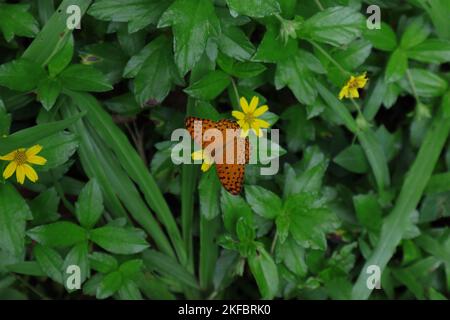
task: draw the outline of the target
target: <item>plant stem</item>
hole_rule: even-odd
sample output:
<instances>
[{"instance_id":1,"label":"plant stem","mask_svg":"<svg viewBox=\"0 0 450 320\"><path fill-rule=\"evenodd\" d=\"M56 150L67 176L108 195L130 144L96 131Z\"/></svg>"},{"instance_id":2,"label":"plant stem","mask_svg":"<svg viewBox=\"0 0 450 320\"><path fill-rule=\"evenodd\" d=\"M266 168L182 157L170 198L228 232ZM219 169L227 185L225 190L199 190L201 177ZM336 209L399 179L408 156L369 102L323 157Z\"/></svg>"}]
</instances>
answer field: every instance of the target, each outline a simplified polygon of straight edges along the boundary
<instances>
[{"instance_id":1,"label":"plant stem","mask_svg":"<svg viewBox=\"0 0 450 320\"><path fill-rule=\"evenodd\" d=\"M278 237L278 233L276 230L275 233L271 246L270 253L273 254L276 244Z\"/></svg>"},{"instance_id":2,"label":"plant stem","mask_svg":"<svg viewBox=\"0 0 450 320\"><path fill-rule=\"evenodd\" d=\"M234 79L232 78L231 77L231 81L233 88L236 98L237 102L237 105L239 105L240 97L236 83Z\"/></svg>"},{"instance_id":3,"label":"plant stem","mask_svg":"<svg viewBox=\"0 0 450 320\"><path fill-rule=\"evenodd\" d=\"M410 71L409 68L406 71L407 78L413 92L413 94L415 98L417 103L420 103L420 99L417 93L417 90L415 85Z\"/></svg>"},{"instance_id":4,"label":"plant stem","mask_svg":"<svg viewBox=\"0 0 450 320\"><path fill-rule=\"evenodd\" d=\"M321 4L320 0L315 0L316 5L318 6L321 11L325 10L324 9L323 5Z\"/></svg>"},{"instance_id":5,"label":"plant stem","mask_svg":"<svg viewBox=\"0 0 450 320\"><path fill-rule=\"evenodd\" d=\"M355 107L358 113L358 115L364 118L363 114L362 113L361 109L358 103L352 98L350 99L353 104Z\"/></svg>"},{"instance_id":6,"label":"plant stem","mask_svg":"<svg viewBox=\"0 0 450 320\"><path fill-rule=\"evenodd\" d=\"M45 300L50 300L49 296L48 298L44 293L42 293L38 290L32 286L27 282L19 276L18 275L14 275L15 278L23 285L34 293L42 299Z\"/></svg>"},{"instance_id":7,"label":"plant stem","mask_svg":"<svg viewBox=\"0 0 450 320\"><path fill-rule=\"evenodd\" d=\"M73 214L75 213L75 207L69 202L65 196L64 191L61 186L59 182L54 179L53 180L53 184L54 182L55 189L60 197L65 207ZM53 179L53 174L52 177Z\"/></svg>"},{"instance_id":8,"label":"plant stem","mask_svg":"<svg viewBox=\"0 0 450 320\"><path fill-rule=\"evenodd\" d=\"M309 40L310 43L318 50L332 63L345 75L347 76L351 75L351 73L344 69L331 55L327 53L325 49L324 49L318 44L314 41L313 40Z\"/></svg>"}]
</instances>

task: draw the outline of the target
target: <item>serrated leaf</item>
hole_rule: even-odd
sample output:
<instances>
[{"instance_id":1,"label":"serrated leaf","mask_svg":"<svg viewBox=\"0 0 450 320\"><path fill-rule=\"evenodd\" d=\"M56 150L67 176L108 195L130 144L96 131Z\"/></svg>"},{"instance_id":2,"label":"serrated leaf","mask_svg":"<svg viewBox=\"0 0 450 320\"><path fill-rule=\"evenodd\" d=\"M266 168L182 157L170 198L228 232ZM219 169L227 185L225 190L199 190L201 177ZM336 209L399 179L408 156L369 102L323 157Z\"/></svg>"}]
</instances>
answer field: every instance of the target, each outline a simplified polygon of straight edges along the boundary
<instances>
[{"instance_id":1,"label":"serrated leaf","mask_svg":"<svg viewBox=\"0 0 450 320\"><path fill-rule=\"evenodd\" d=\"M208 73L198 81L183 90L191 96L198 99L205 100L211 100L218 96L222 92L227 88L231 81L230 77L224 72L220 70L216 70Z\"/></svg>"},{"instance_id":2,"label":"serrated leaf","mask_svg":"<svg viewBox=\"0 0 450 320\"><path fill-rule=\"evenodd\" d=\"M34 62L24 59L19 59L0 65L0 85L8 88L12 90L23 91L29 91L36 88L39 82L47 76L43 68Z\"/></svg>"},{"instance_id":3,"label":"serrated leaf","mask_svg":"<svg viewBox=\"0 0 450 320\"><path fill-rule=\"evenodd\" d=\"M30 6L27 4L10 4L0 3L0 29L2 32L4 37L7 42L11 41L15 35L27 37L34 37L39 31L38 22L34 19L33 15L28 12Z\"/></svg>"},{"instance_id":4,"label":"serrated leaf","mask_svg":"<svg viewBox=\"0 0 450 320\"><path fill-rule=\"evenodd\" d=\"M183 77L200 59L206 48L208 39L213 36L217 36L220 32L220 24L215 12L212 2L208 0L176 0L164 13L158 23L158 28L172 26L174 34L175 61ZM191 14L186 14L188 12Z\"/></svg>"}]
</instances>

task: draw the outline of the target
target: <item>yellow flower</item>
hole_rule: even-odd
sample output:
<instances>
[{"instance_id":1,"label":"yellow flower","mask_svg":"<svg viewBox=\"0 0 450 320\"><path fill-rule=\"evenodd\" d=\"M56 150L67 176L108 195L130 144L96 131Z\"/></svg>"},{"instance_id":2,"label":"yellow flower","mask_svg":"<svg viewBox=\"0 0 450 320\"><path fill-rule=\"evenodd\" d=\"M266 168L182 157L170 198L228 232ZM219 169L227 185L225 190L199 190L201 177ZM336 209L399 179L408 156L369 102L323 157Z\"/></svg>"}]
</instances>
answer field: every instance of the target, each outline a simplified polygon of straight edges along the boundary
<instances>
[{"instance_id":1,"label":"yellow flower","mask_svg":"<svg viewBox=\"0 0 450 320\"><path fill-rule=\"evenodd\" d=\"M367 76L365 71L364 73L356 77L352 76L350 78L347 82L346 84L341 90L339 94L339 98L341 101L344 97L347 98L359 98L359 94L358 89L360 89L364 88L368 80Z\"/></svg>"},{"instance_id":2,"label":"yellow flower","mask_svg":"<svg viewBox=\"0 0 450 320\"><path fill-rule=\"evenodd\" d=\"M23 184L25 180L26 176L30 181L35 182L38 180L38 176L36 172L29 164L43 165L48 161L42 157L36 155L42 150L42 146L38 145L35 145L27 150L25 148L21 148L11 152L4 156L0 156L0 160L10 161L3 173L4 179L8 179L16 172L17 183Z\"/></svg>"},{"instance_id":3,"label":"yellow flower","mask_svg":"<svg viewBox=\"0 0 450 320\"><path fill-rule=\"evenodd\" d=\"M266 121L258 118L266 112L268 111L268 107L269 106L265 105L258 107L259 101L258 97L254 96L249 104L247 100L242 96L240 100L240 105L243 111L244 112L236 111L232 111L232 116L236 118L238 123L241 128L241 137L246 137L250 129L253 130L258 137L262 137L262 132L261 128L267 128L271 125Z\"/></svg>"},{"instance_id":4,"label":"yellow flower","mask_svg":"<svg viewBox=\"0 0 450 320\"><path fill-rule=\"evenodd\" d=\"M207 154L205 150L199 150L192 153L192 159L195 160L202 160L203 162L201 168L202 171L204 172L208 171L214 162L214 160Z\"/></svg>"}]
</instances>

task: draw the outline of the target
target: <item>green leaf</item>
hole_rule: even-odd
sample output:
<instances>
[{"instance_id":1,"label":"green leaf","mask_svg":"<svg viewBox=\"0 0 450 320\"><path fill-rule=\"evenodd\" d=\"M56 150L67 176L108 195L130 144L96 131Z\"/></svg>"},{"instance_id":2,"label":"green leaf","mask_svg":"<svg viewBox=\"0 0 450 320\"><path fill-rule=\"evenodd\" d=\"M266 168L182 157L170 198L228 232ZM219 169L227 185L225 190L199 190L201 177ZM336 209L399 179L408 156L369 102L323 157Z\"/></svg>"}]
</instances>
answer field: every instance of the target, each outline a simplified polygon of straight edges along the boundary
<instances>
[{"instance_id":1,"label":"green leaf","mask_svg":"<svg viewBox=\"0 0 450 320\"><path fill-rule=\"evenodd\" d=\"M33 253L35 257L37 262L42 270L46 273L47 276L53 280L58 283L63 284L63 272L62 274L63 263L64 263L62 258L57 251L48 247L38 244L34 248Z\"/></svg>"},{"instance_id":2,"label":"green leaf","mask_svg":"<svg viewBox=\"0 0 450 320\"><path fill-rule=\"evenodd\" d=\"M328 165L328 159L315 147L306 149L304 158L302 162L302 169L301 174L297 174L289 165L286 165L284 195L285 197L303 192L319 192L322 186L322 182Z\"/></svg>"},{"instance_id":3,"label":"green leaf","mask_svg":"<svg viewBox=\"0 0 450 320\"><path fill-rule=\"evenodd\" d=\"M284 60L297 53L298 49L297 46L297 42L291 39L289 39L285 44L279 35L278 30L273 25L268 25L267 30L252 60L257 61L272 63L276 63Z\"/></svg>"},{"instance_id":4,"label":"green leaf","mask_svg":"<svg viewBox=\"0 0 450 320\"><path fill-rule=\"evenodd\" d=\"M315 128L313 123L307 119L306 111L304 107L299 105L295 105L288 108L281 114L281 119L286 122L285 128L286 132L286 137L288 150L292 152L297 152L303 149L309 141L313 141L315 137Z\"/></svg>"},{"instance_id":5,"label":"green leaf","mask_svg":"<svg viewBox=\"0 0 450 320\"><path fill-rule=\"evenodd\" d=\"M411 23L407 26L405 31L402 36L400 42L400 47L406 49L413 47L423 42L427 38L431 31L430 26L426 22L423 16L412 19Z\"/></svg>"},{"instance_id":6,"label":"green leaf","mask_svg":"<svg viewBox=\"0 0 450 320\"><path fill-rule=\"evenodd\" d=\"M378 189L381 190L390 185L390 174L388 165L384 151L380 143L375 134L372 130L362 130L357 133L358 139L364 151L368 161L371 167L376 180Z\"/></svg>"},{"instance_id":7,"label":"green leaf","mask_svg":"<svg viewBox=\"0 0 450 320\"><path fill-rule=\"evenodd\" d=\"M28 12L30 6L27 4L8 4L0 3L0 28L6 41L9 42L12 40L15 35L27 37L34 37L39 31L38 22L34 19L33 15Z\"/></svg>"},{"instance_id":8,"label":"green leaf","mask_svg":"<svg viewBox=\"0 0 450 320\"><path fill-rule=\"evenodd\" d=\"M222 92L227 88L231 81L229 76L225 72L218 70L211 72L207 74L198 81L183 90L191 96L198 99L207 100L211 100L218 96Z\"/></svg>"},{"instance_id":9,"label":"green leaf","mask_svg":"<svg viewBox=\"0 0 450 320\"><path fill-rule=\"evenodd\" d=\"M366 262L358 279L353 288L352 295L352 299L366 299L370 296L371 290L366 286L367 276L365 271L367 267L374 264L379 266L382 272L393 255L397 246L400 242L406 230L411 225L410 218L411 214L417 206L428 181L432 173L450 132L450 122L439 113L427 134L415 160L408 172L395 205L388 217L385 220L380 235L380 239L370 257ZM444 99L441 108L445 109L445 104L450 102Z\"/></svg>"},{"instance_id":10,"label":"green leaf","mask_svg":"<svg viewBox=\"0 0 450 320\"><path fill-rule=\"evenodd\" d=\"M55 103L61 91L62 87L61 82L57 79L51 78L47 78L40 81L37 87L37 93L38 97L37 98L42 104L46 110L50 110Z\"/></svg>"},{"instance_id":11,"label":"green leaf","mask_svg":"<svg viewBox=\"0 0 450 320\"><path fill-rule=\"evenodd\" d=\"M78 140L77 136L71 133L64 131L57 133L49 136L49 137L42 139L38 142L43 148L39 155L47 159L47 163L39 169L46 171L57 167L62 165L68 161L71 156L75 153L78 147Z\"/></svg>"},{"instance_id":12,"label":"green leaf","mask_svg":"<svg viewBox=\"0 0 450 320\"><path fill-rule=\"evenodd\" d=\"M74 51L74 42L73 37L74 36L70 35L64 45L51 59L48 64L49 75L52 77L56 76L68 66L72 60Z\"/></svg>"},{"instance_id":13,"label":"green leaf","mask_svg":"<svg viewBox=\"0 0 450 320\"><path fill-rule=\"evenodd\" d=\"M103 278L100 283L100 284L97 289L96 294L96 298L99 299L105 299L111 296L119 290L123 283L123 278L122 273L118 272L120 271L116 271L110 273L104 277Z\"/></svg>"},{"instance_id":14,"label":"green leaf","mask_svg":"<svg viewBox=\"0 0 450 320\"><path fill-rule=\"evenodd\" d=\"M364 19L362 15L353 9L348 7L330 7L318 13L306 20L298 31L299 37L326 43L335 46L340 46L348 44L361 35Z\"/></svg>"},{"instance_id":15,"label":"green leaf","mask_svg":"<svg viewBox=\"0 0 450 320\"><path fill-rule=\"evenodd\" d=\"M120 266L119 269L125 279L132 279L140 272L143 267L143 261L139 259L133 259L135 260L131 260L127 261Z\"/></svg>"},{"instance_id":16,"label":"green leaf","mask_svg":"<svg viewBox=\"0 0 450 320\"><path fill-rule=\"evenodd\" d=\"M317 89L316 91L314 76L309 67L297 51L297 54L285 60L278 62L275 77L275 83L277 91L287 85L299 102L309 105L315 102L317 95Z\"/></svg>"},{"instance_id":17,"label":"green leaf","mask_svg":"<svg viewBox=\"0 0 450 320\"><path fill-rule=\"evenodd\" d=\"M208 39L213 36L217 36L220 32L220 24L215 12L213 4L210 0L176 0L164 13L158 23L159 28L171 26L174 33L175 61L183 77L200 59L205 50ZM191 14L186 14L188 12Z\"/></svg>"},{"instance_id":18,"label":"green leaf","mask_svg":"<svg viewBox=\"0 0 450 320\"><path fill-rule=\"evenodd\" d=\"M375 195L371 194L365 195L358 195L353 197L353 201L355 208L357 217L362 226L375 233L378 234L381 228L382 220L382 210L379 204Z\"/></svg>"},{"instance_id":19,"label":"green leaf","mask_svg":"<svg viewBox=\"0 0 450 320\"><path fill-rule=\"evenodd\" d=\"M394 51L397 47L397 38L395 33L392 29L391 26L383 22L382 21L380 29L372 29L364 28L364 37L371 42L374 48L385 51Z\"/></svg>"},{"instance_id":20,"label":"green leaf","mask_svg":"<svg viewBox=\"0 0 450 320\"><path fill-rule=\"evenodd\" d=\"M100 218L104 210L102 193L99 185L96 179L91 179L85 186L81 192L79 196L78 200L76 204L76 215L80 225L87 229L94 227Z\"/></svg>"},{"instance_id":21,"label":"green leaf","mask_svg":"<svg viewBox=\"0 0 450 320\"><path fill-rule=\"evenodd\" d=\"M163 13L171 3L170 1L162 0L134 0L125 2L120 0L101 0L95 2L89 9L88 13L96 18L100 20L119 22L130 22L127 30L131 33L135 32L145 27L150 24L155 24Z\"/></svg>"},{"instance_id":22,"label":"green leaf","mask_svg":"<svg viewBox=\"0 0 450 320\"><path fill-rule=\"evenodd\" d=\"M277 262L282 261L289 270L300 277L304 277L307 273L307 266L305 260L305 249L296 242L292 237L288 237L284 243L277 242L276 252Z\"/></svg>"},{"instance_id":23,"label":"green leaf","mask_svg":"<svg viewBox=\"0 0 450 320\"><path fill-rule=\"evenodd\" d=\"M93 252L89 257L90 264L93 269L99 272L104 273L109 273L117 269L118 267L118 263L114 256L105 253L97 252Z\"/></svg>"},{"instance_id":24,"label":"green leaf","mask_svg":"<svg viewBox=\"0 0 450 320\"><path fill-rule=\"evenodd\" d=\"M77 91L102 92L111 90L113 88L104 75L98 70L91 66L84 65L78 64L74 64L76 65L71 65L60 73L58 76L62 83L64 88Z\"/></svg>"},{"instance_id":25,"label":"green leaf","mask_svg":"<svg viewBox=\"0 0 450 320\"><path fill-rule=\"evenodd\" d=\"M279 279L277 267L269 253L261 246L257 248L256 252L249 257L248 260L249 266L252 273L255 278L260 292L263 299L273 299L277 293L279 288Z\"/></svg>"},{"instance_id":26,"label":"green leaf","mask_svg":"<svg viewBox=\"0 0 450 320\"><path fill-rule=\"evenodd\" d=\"M403 77L408 67L408 59L406 53L400 49L396 49L392 54L389 59L388 64L386 68L385 75L385 80L388 82L395 82Z\"/></svg>"},{"instance_id":27,"label":"green leaf","mask_svg":"<svg viewBox=\"0 0 450 320\"><path fill-rule=\"evenodd\" d=\"M281 213L282 207L281 199L274 193L268 190L258 186L254 185L250 185L245 187L245 191L246 199L252 208L254 212L267 219L274 219L277 215Z\"/></svg>"},{"instance_id":28,"label":"green leaf","mask_svg":"<svg viewBox=\"0 0 450 320\"><path fill-rule=\"evenodd\" d=\"M65 44L68 40L72 31L67 29L67 20L68 16L67 11L68 7L75 4L80 10L80 18L81 18L91 3L91 0L63 0L52 16L45 24L35 39L26 49L22 57L31 60L40 65L44 66L49 63Z\"/></svg>"},{"instance_id":29,"label":"green leaf","mask_svg":"<svg viewBox=\"0 0 450 320\"><path fill-rule=\"evenodd\" d=\"M218 56L217 62L221 69L225 71L228 74L234 76L238 78L250 78L255 77L260 74L266 70L266 68L263 64L251 62L238 62L228 57L221 55Z\"/></svg>"},{"instance_id":30,"label":"green leaf","mask_svg":"<svg viewBox=\"0 0 450 320\"><path fill-rule=\"evenodd\" d=\"M110 252L117 254L132 254L141 252L150 246L148 244L142 236L141 232L131 229L126 229L117 227L109 226L105 226L100 228L95 229L90 232L90 239L95 243L104 249Z\"/></svg>"},{"instance_id":31,"label":"green leaf","mask_svg":"<svg viewBox=\"0 0 450 320\"><path fill-rule=\"evenodd\" d=\"M198 284L194 276L185 269L174 259L155 250L145 250L143 256L144 264L151 270L155 270L162 274L171 278L181 283L193 288L198 288Z\"/></svg>"},{"instance_id":32,"label":"green leaf","mask_svg":"<svg viewBox=\"0 0 450 320\"><path fill-rule=\"evenodd\" d=\"M224 26L218 40L218 46L220 51L226 55L239 61L249 60L253 54L255 50L254 46L247 37L245 33L239 28L234 26Z\"/></svg>"},{"instance_id":33,"label":"green leaf","mask_svg":"<svg viewBox=\"0 0 450 320\"><path fill-rule=\"evenodd\" d=\"M80 279L81 283L84 283L86 279L90 277L90 268L88 256L88 241L82 242L76 245L70 250L65 259L63 265L64 283L67 283L68 278L72 274L66 272L67 268L72 265L77 265L80 269L81 277Z\"/></svg>"},{"instance_id":34,"label":"green leaf","mask_svg":"<svg viewBox=\"0 0 450 320\"><path fill-rule=\"evenodd\" d=\"M44 79L46 75L44 69L40 66L34 62L24 59L19 59L0 65L0 85L8 88L12 90L23 91L29 91L36 88L40 80Z\"/></svg>"},{"instance_id":35,"label":"green leaf","mask_svg":"<svg viewBox=\"0 0 450 320\"><path fill-rule=\"evenodd\" d=\"M362 174L368 172L369 168L369 165L366 157L364 151L361 146L354 144L341 151L333 160L337 164L351 172Z\"/></svg>"},{"instance_id":36,"label":"green leaf","mask_svg":"<svg viewBox=\"0 0 450 320\"><path fill-rule=\"evenodd\" d=\"M133 281L129 280L125 280L118 292L119 299L124 300L143 300L143 298L140 292L138 285Z\"/></svg>"},{"instance_id":37,"label":"green leaf","mask_svg":"<svg viewBox=\"0 0 450 320\"><path fill-rule=\"evenodd\" d=\"M407 54L409 58L422 62L435 64L440 63L444 63L450 61L450 41L446 40L436 39L428 39L418 45L408 49Z\"/></svg>"},{"instance_id":38,"label":"green leaf","mask_svg":"<svg viewBox=\"0 0 450 320\"><path fill-rule=\"evenodd\" d=\"M0 186L0 249L19 258L24 252L25 240L25 227L26 221L31 215L30 210L25 201L11 184L6 184Z\"/></svg>"},{"instance_id":39,"label":"green leaf","mask_svg":"<svg viewBox=\"0 0 450 320\"><path fill-rule=\"evenodd\" d=\"M324 250L326 249L326 239L325 234L334 230L338 225L338 221L335 215L326 207L318 201L317 195L310 193L300 193L288 197L285 202L284 206L283 215L279 216L287 215L289 222L289 232L299 244L306 248L310 248ZM285 240L280 238L281 243Z\"/></svg>"},{"instance_id":40,"label":"green leaf","mask_svg":"<svg viewBox=\"0 0 450 320\"><path fill-rule=\"evenodd\" d=\"M111 84L116 84L122 80L122 72L128 58L126 54L116 43L108 42L97 43L86 46L84 46L80 53L81 58L84 64L92 65L92 66L100 71L105 77L107 82ZM132 38L130 35L128 39Z\"/></svg>"},{"instance_id":41,"label":"green leaf","mask_svg":"<svg viewBox=\"0 0 450 320\"><path fill-rule=\"evenodd\" d=\"M86 231L82 228L70 222L61 221L50 224L37 227L27 231L27 235L32 239L43 245L58 248L67 247L87 240L87 235Z\"/></svg>"},{"instance_id":42,"label":"green leaf","mask_svg":"<svg viewBox=\"0 0 450 320\"><path fill-rule=\"evenodd\" d=\"M227 4L230 9L232 15L235 16L238 14L245 15L256 18L260 18L278 13L281 11L279 4L276 0L249 0L245 1L235 0L226 0Z\"/></svg>"},{"instance_id":43,"label":"green leaf","mask_svg":"<svg viewBox=\"0 0 450 320\"><path fill-rule=\"evenodd\" d=\"M416 89L417 95L421 97L438 97L443 95L446 91L448 87L448 82L435 73L427 70L413 68L409 70ZM400 82L400 86L405 90L411 94L413 93L410 83L405 79Z\"/></svg>"},{"instance_id":44,"label":"green leaf","mask_svg":"<svg viewBox=\"0 0 450 320\"><path fill-rule=\"evenodd\" d=\"M219 199L221 187L221 184L218 178L215 166L202 175L199 184L199 194L200 212L207 220L211 220L216 217L219 213Z\"/></svg>"},{"instance_id":45,"label":"green leaf","mask_svg":"<svg viewBox=\"0 0 450 320\"><path fill-rule=\"evenodd\" d=\"M81 118L81 114L75 115L77 116L67 118L67 119L39 125L18 131L7 137L2 139L2 144L0 144L0 154L5 154L19 148L29 147L37 143L41 139L48 136L53 134L66 128Z\"/></svg>"},{"instance_id":46,"label":"green leaf","mask_svg":"<svg viewBox=\"0 0 450 320\"><path fill-rule=\"evenodd\" d=\"M248 217L252 215L251 207L247 203L242 197L238 196L234 196L229 193L224 189L222 189L221 199L220 200L223 217L224 226L229 233L234 234L236 229L236 223L240 217Z\"/></svg>"},{"instance_id":47,"label":"green leaf","mask_svg":"<svg viewBox=\"0 0 450 320\"><path fill-rule=\"evenodd\" d=\"M136 73L135 86L135 93L137 100L142 107L149 101L153 104L161 103L169 93L174 84L183 84L173 59L171 45L167 37L160 36L145 47L135 56L130 60L125 68L124 74L130 76Z\"/></svg>"},{"instance_id":48,"label":"green leaf","mask_svg":"<svg viewBox=\"0 0 450 320\"><path fill-rule=\"evenodd\" d=\"M61 216L57 213L60 200L56 190L53 187L41 193L31 201L29 203L30 208L33 214L33 223L37 225L46 224L56 220Z\"/></svg>"}]
</instances>

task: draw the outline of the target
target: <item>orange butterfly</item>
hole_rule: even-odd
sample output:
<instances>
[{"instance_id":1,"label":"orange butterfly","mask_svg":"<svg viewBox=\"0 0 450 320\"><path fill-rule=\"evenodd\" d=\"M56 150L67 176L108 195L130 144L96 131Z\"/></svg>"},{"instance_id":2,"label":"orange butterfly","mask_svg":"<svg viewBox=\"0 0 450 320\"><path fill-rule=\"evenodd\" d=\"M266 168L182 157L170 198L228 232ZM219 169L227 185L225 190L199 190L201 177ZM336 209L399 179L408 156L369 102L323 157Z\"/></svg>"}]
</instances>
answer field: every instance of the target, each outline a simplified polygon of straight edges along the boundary
<instances>
[{"instance_id":1,"label":"orange butterfly","mask_svg":"<svg viewBox=\"0 0 450 320\"><path fill-rule=\"evenodd\" d=\"M224 119L219 121L215 121L193 117L188 117L185 121L185 126L196 143L203 149L207 148L211 143L215 142L214 136L208 139L208 129L215 129L221 132L222 141L218 141L219 145L211 153L211 157L216 165L217 173L220 181L224 188L233 195L237 195L241 192L244 180L245 168L245 164L249 163L250 155L250 149L249 138L240 138L240 127L235 121ZM228 133L233 129L237 134L232 136ZM227 154L227 152L233 152L233 154ZM240 148L239 145L246 146ZM232 160L230 163L230 157Z\"/></svg>"}]
</instances>

